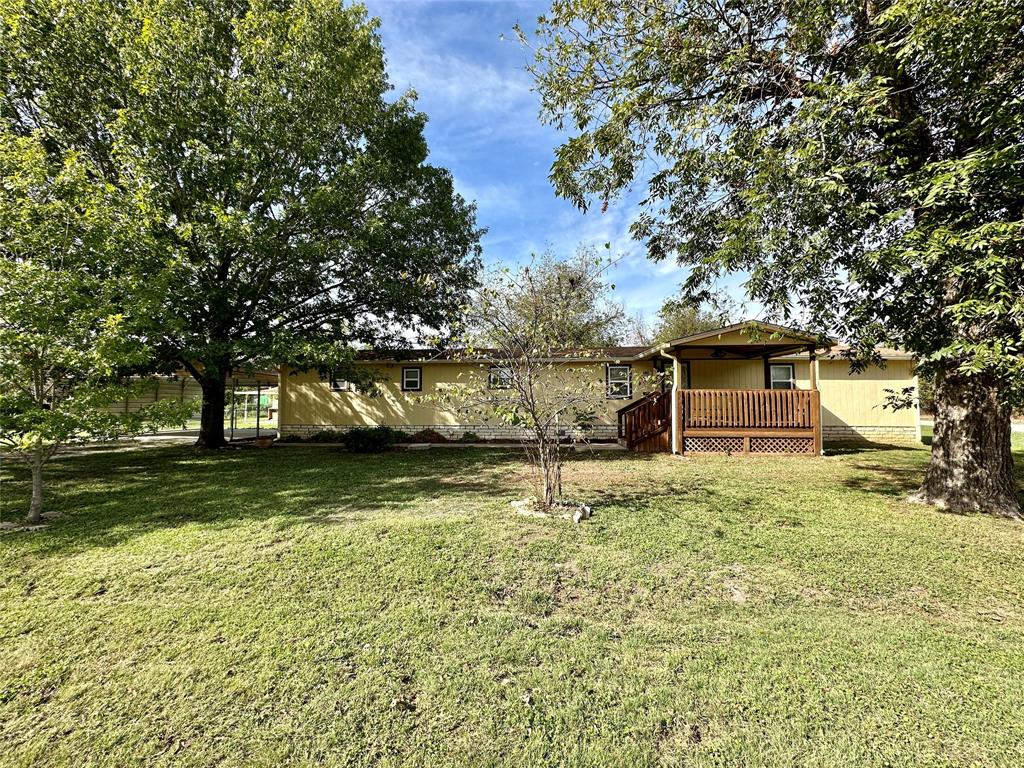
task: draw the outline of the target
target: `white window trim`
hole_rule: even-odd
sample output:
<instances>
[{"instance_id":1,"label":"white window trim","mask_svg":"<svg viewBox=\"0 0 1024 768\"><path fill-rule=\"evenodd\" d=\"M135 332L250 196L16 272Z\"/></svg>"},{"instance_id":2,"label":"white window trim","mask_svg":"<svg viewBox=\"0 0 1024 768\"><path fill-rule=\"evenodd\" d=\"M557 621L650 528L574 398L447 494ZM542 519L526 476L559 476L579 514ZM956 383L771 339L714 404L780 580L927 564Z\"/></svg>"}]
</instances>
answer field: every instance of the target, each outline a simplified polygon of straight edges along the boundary
<instances>
[{"instance_id":1,"label":"white window trim","mask_svg":"<svg viewBox=\"0 0 1024 768\"><path fill-rule=\"evenodd\" d=\"M400 386L402 391L422 391L422 368L418 366L412 366L410 367L403 367L401 370L401 375ZM415 387L407 386L407 372L415 372L416 385Z\"/></svg>"},{"instance_id":2,"label":"white window trim","mask_svg":"<svg viewBox=\"0 0 1024 768\"><path fill-rule=\"evenodd\" d=\"M770 389L775 390L796 390L796 384L795 365L788 363L783 364L770 364L769 371L769 381ZM789 372L789 378L776 380L774 374L775 368L787 368ZM789 387L776 386L777 381L779 383L788 382Z\"/></svg>"},{"instance_id":3,"label":"white window trim","mask_svg":"<svg viewBox=\"0 0 1024 768\"><path fill-rule=\"evenodd\" d=\"M342 379L338 379L332 371L329 380L329 384L331 391L340 392L354 392L355 388L352 382Z\"/></svg>"},{"instance_id":4,"label":"white window trim","mask_svg":"<svg viewBox=\"0 0 1024 768\"><path fill-rule=\"evenodd\" d=\"M632 399L632 366L628 364L606 364L606 399ZM612 369L625 369L626 373L625 381L612 381ZM613 383L617 385L626 384L626 394L613 394L612 389Z\"/></svg>"},{"instance_id":5,"label":"white window trim","mask_svg":"<svg viewBox=\"0 0 1024 768\"><path fill-rule=\"evenodd\" d=\"M512 383L512 376L511 369L507 366L492 365L488 370L488 379L487 383L488 389L505 390L513 388ZM495 376L496 372L504 372L507 383L503 385L499 385L495 384Z\"/></svg>"}]
</instances>

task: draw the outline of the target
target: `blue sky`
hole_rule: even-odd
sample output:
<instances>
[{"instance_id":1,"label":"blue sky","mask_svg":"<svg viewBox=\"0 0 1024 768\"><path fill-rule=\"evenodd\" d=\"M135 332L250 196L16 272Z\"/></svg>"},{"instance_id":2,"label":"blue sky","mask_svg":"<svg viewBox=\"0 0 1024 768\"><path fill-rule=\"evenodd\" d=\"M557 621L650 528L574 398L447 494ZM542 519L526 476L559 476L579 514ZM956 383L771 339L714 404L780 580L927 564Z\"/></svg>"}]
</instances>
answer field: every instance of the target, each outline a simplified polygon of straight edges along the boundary
<instances>
[{"instance_id":1,"label":"blue sky","mask_svg":"<svg viewBox=\"0 0 1024 768\"><path fill-rule=\"evenodd\" d=\"M427 133L432 162L452 170L459 193L478 204L478 223L489 230L483 241L486 262L523 262L531 253L551 248L557 255L570 255L579 243L601 247L610 242L613 255L622 257L610 275L619 301L631 312L653 318L664 299L675 293L684 273L673 263L647 261L642 243L630 239L627 227L638 212L635 202L642 189L611 205L604 214L595 208L585 214L555 195L547 177L556 147L566 136L538 122L538 96L531 91L532 77L523 69L531 54L512 34L515 22L532 32L536 17L548 7L546 2L449 2L445 0L364 0L372 16L379 17L392 82L399 91L412 87L418 94L418 107L430 117Z\"/></svg>"}]
</instances>

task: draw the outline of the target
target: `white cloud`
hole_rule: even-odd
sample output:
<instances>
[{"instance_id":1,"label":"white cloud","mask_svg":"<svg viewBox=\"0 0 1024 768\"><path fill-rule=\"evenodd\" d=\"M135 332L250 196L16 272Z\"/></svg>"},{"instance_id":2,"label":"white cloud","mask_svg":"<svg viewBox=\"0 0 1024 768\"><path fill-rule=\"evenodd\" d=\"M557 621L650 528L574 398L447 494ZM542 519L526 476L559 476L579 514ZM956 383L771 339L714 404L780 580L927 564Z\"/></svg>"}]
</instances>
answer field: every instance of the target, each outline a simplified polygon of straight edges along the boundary
<instances>
[{"instance_id":1,"label":"white cloud","mask_svg":"<svg viewBox=\"0 0 1024 768\"><path fill-rule=\"evenodd\" d=\"M533 17L547 8L547 2L524 4L369 1L370 13L381 18L390 79L399 92L412 87L419 95L418 107L427 113L431 162L452 169L459 193L478 204L478 224L490 229L483 242L487 262L524 263L531 255L549 249L560 255L569 255L580 245L593 246L619 260L610 272L610 280L617 285L616 296L629 310L653 319L664 300L675 294L687 271L670 259L656 264L647 259L644 244L632 240L628 228L640 211L640 193L632 192L615 201L603 212L595 207L585 214L555 196L546 175L556 146L567 137L538 122L539 96L531 91L532 79L524 68L531 54L512 37L512 25L519 19L528 29ZM733 295L742 295L731 282Z\"/></svg>"},{"instance_id":2,"label":"white cloud","mask_svg":"<svg viewBox=\"0 0 1024 768\"><path fill-rule=\"evenodd\" d=\"M490 34L480 32L480 19L474 15L456 10L447 4L419 3L373 4L370 10L382 18L381 33L385 40L388 71L393 84L399 92L410 88L416 91L429 115L440 111L461 113L472 122L487 117L484 122L468 126L477 133L466 138L481 140L509 130L535 132L544 130L537 120L539 98L531 91L532 77L524 70L528 53L510 36L514 15L498 14ZM453 127L461 125L456 116Z\"/></svg>"}]
</instances>

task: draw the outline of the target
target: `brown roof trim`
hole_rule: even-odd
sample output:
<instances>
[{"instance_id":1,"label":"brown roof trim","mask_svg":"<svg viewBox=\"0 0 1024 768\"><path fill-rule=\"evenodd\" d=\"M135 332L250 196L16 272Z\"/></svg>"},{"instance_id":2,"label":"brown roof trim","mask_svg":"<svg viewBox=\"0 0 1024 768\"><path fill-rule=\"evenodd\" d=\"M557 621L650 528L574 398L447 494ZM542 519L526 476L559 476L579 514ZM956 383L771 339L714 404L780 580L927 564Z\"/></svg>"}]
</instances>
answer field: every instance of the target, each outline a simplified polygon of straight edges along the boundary
<instances>
[{"instance_id":1,"label":"brown roof trim","mask_svg":"<svg viewBox=\"0 0 1024 768\"><path fill-rule=\"evenodd\" d=\"M359 362L405 363L413 362L422 363L482 363L499 361L501 357L496 349L481 348L475 349L471 355L464 350L454 349L444 350L433 348L414 348L403 350L363 351L356 356ZM557 350L554 356L544 361L567 362L598 362L624 360L632 360L645 348L641 346L616 346L593 349L577 349Z\"/></svg>"},{"instance_id":2,"label":"brown roof trim","mask_svg":"<svg viewBox=\"0 0 1024 768\"><path fill-rule=\"evenodd\" d=\"M905 350L884 347L878 346L875 350L883 360L915 360L917 356L913 353ZM849 345L840 344L836 344L826 352L819 352L818 360L846 360L844 353L850 349ZM795 359L803 359L803 355L797 356L788 356L784 355L779 358L784 359L788 357Z\"/></svg>"}]
</instances>

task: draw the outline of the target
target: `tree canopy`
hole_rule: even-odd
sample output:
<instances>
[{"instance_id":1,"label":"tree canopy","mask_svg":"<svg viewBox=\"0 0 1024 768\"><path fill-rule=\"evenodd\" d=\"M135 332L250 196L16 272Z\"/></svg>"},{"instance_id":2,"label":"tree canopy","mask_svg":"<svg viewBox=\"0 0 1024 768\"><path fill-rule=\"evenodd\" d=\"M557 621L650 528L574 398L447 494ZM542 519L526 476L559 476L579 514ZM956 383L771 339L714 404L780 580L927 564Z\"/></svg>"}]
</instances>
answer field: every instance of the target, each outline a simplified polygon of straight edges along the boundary
<instances>
[{"instance_id":1,"label":"tree canopy","mask_svg":"<svg viewBox=\"0 0 1024 768\"><path fill-rule=\"evenodd\" d=\"M76 151L87 157L108 184L143 192L152 224L150 235L163 251L159 337L153 337L160 360L188 367L204 388L204 444L222 443L224 378L233 367L290 363L342 367L352 344L395 344L417 329L443 329L460 307L478 269L479 237L474 208L454 192L451 173L426 163L425 116L414 108L414 93L391 98L377 25L360 6L344 6L335 0L142 0L83 3L67 0L3 3L0 39L0 117L19 135L38 134L48 152Z\"/></svg>"},{"instance_id":2,"label":"tree canopy","mask_svg":"<svg viewBox=\"0 0 1024 768\"><path fill-rule=\"evenodd\" d=\"M743 319L738 307L723 296L708 304L699 304L682 295L667 299L659 310L656 324L651 335L650 343L665 342L706 331L713 330Z\"/></svg>"},{"instance_id":3,"label":"tree canopy","mask_svg":"<svg viewBox=\"0 0 1024 768\"><path fill-rule=\"evenodd\" d=\"M851 341L860 360L872 360L878 343L909 349L948 385L937 385L939 401L969 403L975 421L960 419L954 409L937 406L936 440L924 497L954 506L1016 514L1018 504L1009 465L1008 405L1024 396L1024 217L1021 168L1024 161L1024 1L970 0L955 5L937 0L792 4L773 0L713 0L701 4L664 0L558 0L540 21L536 73L545 119L574 134L560 147L550 176L558 193L585 207L595 200L606 204L639 180L649 192L632 230L653 259L675 258L691 267L685 292L699 299L723 273L747 273L747 293L782 321L799 312L816 329Z\"/></svg>"},{"instance_id":4,"label":"tree canopy","mask_svg":"<svg viewBox=\"0 0 1024 768\"><path fill-rule=\"evenodd\" d=\"M477 346L499 345L516 328L518 333L528 329L539 334L545 344L554 348L591 349L620 344L628 322L623 306L614 299L614 286L607 278L607 271L613 260L601 255L595 247L581 246L571 256L560 258L550 250L533 257L529 264L517 269L495 269L486 276L484 290L472 291L468 311L468 341ZM497 313L497 304L501 305L502 312Z\"/></svg>"}]
</instances>

